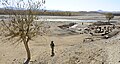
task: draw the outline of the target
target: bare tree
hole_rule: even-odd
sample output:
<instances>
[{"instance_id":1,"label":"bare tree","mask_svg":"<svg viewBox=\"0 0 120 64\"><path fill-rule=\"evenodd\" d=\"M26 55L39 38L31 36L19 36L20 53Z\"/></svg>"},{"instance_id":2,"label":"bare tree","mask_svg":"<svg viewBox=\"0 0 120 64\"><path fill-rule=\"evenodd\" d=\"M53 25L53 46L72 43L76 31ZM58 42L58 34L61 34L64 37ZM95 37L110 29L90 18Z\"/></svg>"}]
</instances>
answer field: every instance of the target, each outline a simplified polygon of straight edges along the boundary
<instances>
[{"instance_id":1,"label":"bare tree","mask_svg":"<svg viewBox=\"0 0 120 64\"><path fill-rule=\"evenodd\" d=\"M33 0L29 0L26 2L23 1L25 0L22 0L18 1L16 5L19 9L23 8L26 9L22 11L24 11L24 13L23 15L20 11L19 13L17 12L16 14L15 10L12 10L10 13L9 9L6 10L5 8L5 12L9 14L9 18L6 20L3 19L1 23L2 27L1 37L2 36L6 38L4 39L10 40L14 40L12 41L17 40L12 44L19 43L23 42L24 45L27 53L27 59L25 63L23 64L28 64L31 58L31 56L29 46L28 44L30 40L36 36L40 35L41 36L46 34L47 33L47 29L49 29L42 24L45 22L38 22L34 20L37 18L37 13L34 11L39 10L40 7L44 4L45 4L45 1L42 0L42 2L36 1L38 2L31 1ZM2 4L7 7L9 6L9 4L8 0L4 0Z\"/></svg>"},{"instance_id":2,"label":"bare tree","mask_svg":"<svg viewBox=\"0 0 120 64\"><path fill-rule=\"evenodd\" d=\"M107 21L108 19L108 23L113 17L114 19L114 15L111 13L107 13L105 14Z\"/></svg>"}]
</instances>

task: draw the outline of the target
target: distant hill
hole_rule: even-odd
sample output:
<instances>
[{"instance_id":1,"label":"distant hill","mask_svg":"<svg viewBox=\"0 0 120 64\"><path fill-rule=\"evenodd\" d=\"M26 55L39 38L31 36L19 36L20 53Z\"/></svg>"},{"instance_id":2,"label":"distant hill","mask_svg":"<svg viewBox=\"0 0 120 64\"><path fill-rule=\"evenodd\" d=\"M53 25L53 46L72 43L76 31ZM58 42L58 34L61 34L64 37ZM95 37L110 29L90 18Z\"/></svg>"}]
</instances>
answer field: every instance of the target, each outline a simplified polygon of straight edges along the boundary
<instances>
[{"instance_id":1,"label":"distant hill","mask_svg":"<svg viewBox=\"0 0 120 64\"><path fill-rule=\"evenodd\" d=\"M23 8L13 7L4 7L0 9L4 9L15 10L27 10Z\"/></svg>"},{"instance_id":2,"label":"distant hill","mask_svg":"<svg viewBox=\"0 0 120 64\"><path fill-rule=\"evenodd\" d=\"M100 10L96 11L69 11L55 10L46 10L42 9L40 10L33 10L33 12L37 12L37 15L45 15L58 16L99 16L105 13L108 13L110 11L104 11ZM26 14L26 12L27 10L23 8L11 7L3 7L5 8L0 8L0 14L5 14L11 13L12 14L13 10L15 13ZM116 16L120 16L120 12L118 11L114 11L110 12L112 13ZM7 10L7 13L6 12Z\"/></svg>"}]
</instances>

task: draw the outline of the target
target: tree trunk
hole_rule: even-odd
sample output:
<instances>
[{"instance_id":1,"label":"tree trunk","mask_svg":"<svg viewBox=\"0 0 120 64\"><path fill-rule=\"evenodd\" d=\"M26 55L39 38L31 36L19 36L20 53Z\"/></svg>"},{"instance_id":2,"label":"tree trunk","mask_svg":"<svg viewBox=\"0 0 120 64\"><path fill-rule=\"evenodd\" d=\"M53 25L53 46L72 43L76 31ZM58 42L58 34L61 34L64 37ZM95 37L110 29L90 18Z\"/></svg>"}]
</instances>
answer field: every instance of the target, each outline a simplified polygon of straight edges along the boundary
<instances>
[{"instance_id":1,"label":"tree trunk","mask_svg":"<svg viewBox=\"0 0 120 64\"><path fill-rule=\"evenodd\" d=\"M26 42L24 39L24 44L27 54L27 59L24 64L28 64L30 61L31 57L30 50L28 44L28 39Z\"/></svg>"}]
</instances>

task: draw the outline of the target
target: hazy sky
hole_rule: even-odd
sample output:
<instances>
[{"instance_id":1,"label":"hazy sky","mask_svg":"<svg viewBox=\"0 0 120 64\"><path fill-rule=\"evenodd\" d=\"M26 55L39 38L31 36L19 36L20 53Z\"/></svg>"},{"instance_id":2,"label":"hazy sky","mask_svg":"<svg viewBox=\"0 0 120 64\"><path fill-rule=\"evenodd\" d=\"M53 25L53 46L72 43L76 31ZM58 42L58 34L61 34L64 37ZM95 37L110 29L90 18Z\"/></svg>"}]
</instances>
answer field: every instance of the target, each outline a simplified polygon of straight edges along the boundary
<instances>
[{"instance_id":1,"label":"hazy sky","mask_svg":"<svg viewBox=\"0 0 120 64\"><path fill-rule=\"evenodd\" d=\"M46 0L45 8L49 10L56 10L71 11L95 11L99 10L108 11L120 11L120 0ZM19 0L8 0L10 1L14 1L14 2ZM26 1L28 0L24 0ZM36 0L32 0L34 1ZM0 6L1 8L1 4ZM3 0L0 0L1 1Z\"/></svg>"},{"instance_id":2,"label":"hazy sky","mask_svg":"<svg viewBox=\"0 0 120 64\"><path fill-rule=\"evenodd\" d=\"M46 9L51 9L60 10L75 11L95 11L99 10L110 11L120 11L120 0L46 0Z\"/></svg>"}]
</instances>

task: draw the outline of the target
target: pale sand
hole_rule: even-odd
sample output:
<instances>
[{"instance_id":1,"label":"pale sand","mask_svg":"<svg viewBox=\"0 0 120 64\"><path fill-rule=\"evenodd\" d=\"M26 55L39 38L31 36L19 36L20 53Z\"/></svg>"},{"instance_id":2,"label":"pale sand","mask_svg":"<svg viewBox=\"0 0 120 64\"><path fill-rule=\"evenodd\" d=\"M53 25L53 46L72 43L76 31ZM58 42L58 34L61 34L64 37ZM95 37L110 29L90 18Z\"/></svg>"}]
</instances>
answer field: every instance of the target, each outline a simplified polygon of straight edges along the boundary
<instances>
[{"instance_id":1,"label":"pale sand","mask_svg":"<svg viewBox=\"0 0 120 64\"><path fill-rule=\"evenodd\" d=\"M35 41L30 41L29 44L32 58L30 64L104 64L119 64L120 58L120 39L119 35L116 36L109 39L95 40L97 41L83 43L83 39L87 37L91 37L90 35L86 34L79 34L71 35L64 33L64 35L57 35L57 33L61 33L63 32L55 31L53 30L60 30L57 26L59 25L66 24L66 22L56 22L52 23L51 21L50 25L52 25L51 30L52 32L50 36L38 37L33 40ZM21 64L25 61L26 57L26 52L23 43L20 43L18 46L14 45L10 45L11 42L7 41L9 42L4 43L4 45L1 41L0 46L0 64ZM53 41L54 41L55 45L55 56L53 57L49 56L51 55L50 42ZM54 33L56 34L53 34Z\"/></svg>"}]
</instances>

